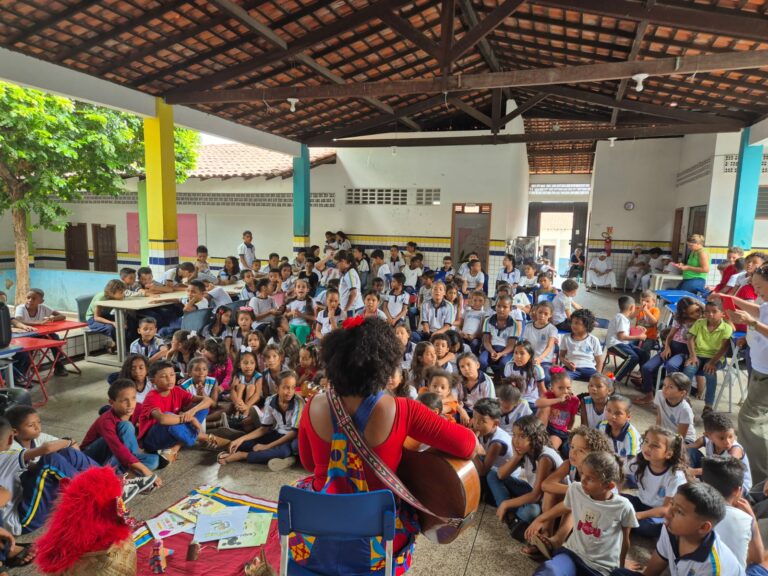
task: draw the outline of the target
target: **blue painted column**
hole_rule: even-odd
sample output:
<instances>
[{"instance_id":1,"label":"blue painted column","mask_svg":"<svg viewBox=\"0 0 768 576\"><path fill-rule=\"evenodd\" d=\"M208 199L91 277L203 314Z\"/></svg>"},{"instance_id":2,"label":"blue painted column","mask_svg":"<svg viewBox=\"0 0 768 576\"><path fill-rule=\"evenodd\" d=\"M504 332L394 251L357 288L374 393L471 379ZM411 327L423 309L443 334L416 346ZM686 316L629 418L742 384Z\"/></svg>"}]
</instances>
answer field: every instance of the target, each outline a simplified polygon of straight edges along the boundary
<instances>
[{"instance_id":1,"label":"blue painted column","mask_svg":"<svg viewBox=\"0 0 768 576\"><path fill-rule=\"evenodd\" d=\"M310 163L308 147L302 143L300 155L293 158L293 248L295 253L300 247L308 247L310 243Z\"/></svg>"},{"instance_id":2,"label":"blue painted column","mask_svg":"<svg viewBox=\"0 0 768 576\"><path fill-rule=\"evenodd\" d=\"M752 247L752 242L757 204L763 152L763 146L749 146L750 128L742 129L740 147L729 240L729 245L748 249Z\"/></svg>"}]
</instances>

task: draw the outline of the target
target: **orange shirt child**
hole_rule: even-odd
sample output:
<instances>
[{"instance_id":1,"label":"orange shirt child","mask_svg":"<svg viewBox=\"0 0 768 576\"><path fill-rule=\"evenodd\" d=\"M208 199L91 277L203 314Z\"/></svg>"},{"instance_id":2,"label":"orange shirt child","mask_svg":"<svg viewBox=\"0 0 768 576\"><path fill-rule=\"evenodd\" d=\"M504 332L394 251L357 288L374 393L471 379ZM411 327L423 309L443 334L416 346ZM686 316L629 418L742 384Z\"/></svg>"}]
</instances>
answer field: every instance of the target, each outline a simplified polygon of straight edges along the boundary
<instances>
[{"instance_id":1,"label":"orange shirt child","mask_svg":"<svg viewBox=\"0 0 768 576\"><path fill-rule=\"evenodd\" d=\"M656 340L658 337L658 323L660 316L660 312L659 308L654 306L650 308L647 312L638 307L635 317L635 325L645 327L646 329L646 334L649 340Z\"/></svg>"}]
</instances>

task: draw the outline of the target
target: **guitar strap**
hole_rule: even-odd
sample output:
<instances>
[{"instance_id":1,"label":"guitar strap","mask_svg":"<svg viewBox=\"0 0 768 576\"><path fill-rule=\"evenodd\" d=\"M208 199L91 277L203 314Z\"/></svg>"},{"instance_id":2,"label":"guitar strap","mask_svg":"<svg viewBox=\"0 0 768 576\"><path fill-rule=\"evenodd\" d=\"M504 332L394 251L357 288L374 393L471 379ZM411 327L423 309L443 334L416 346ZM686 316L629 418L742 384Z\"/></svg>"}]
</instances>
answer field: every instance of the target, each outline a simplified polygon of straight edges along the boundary
<instances>
[{"instance_id":1,"label":"guitar strap","mask_svg":"<svg viewBox=\"0 0 768 576\"><path fill-rule=\"evenodd\" d=\"M432 512L417 499L400 480L397 476L366 443L358 429L354 426L352 418L348 414L340 399L333 389L329 389L327 395L333 413L338 425L350 441L360 457L370 468L384 485L401 499L413 507L427 514L438 518L440 521L458 528L464 522L464 518L446 518Z\"/></svg>"}]
</instances>

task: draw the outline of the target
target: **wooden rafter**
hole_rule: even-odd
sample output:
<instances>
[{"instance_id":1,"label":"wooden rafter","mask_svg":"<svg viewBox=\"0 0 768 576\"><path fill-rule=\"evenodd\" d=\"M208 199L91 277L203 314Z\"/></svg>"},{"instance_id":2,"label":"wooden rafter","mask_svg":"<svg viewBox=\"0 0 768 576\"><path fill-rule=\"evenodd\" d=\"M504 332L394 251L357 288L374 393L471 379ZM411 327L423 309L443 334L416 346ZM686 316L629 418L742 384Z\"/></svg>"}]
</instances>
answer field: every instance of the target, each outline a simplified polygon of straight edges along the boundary
<instances>
[{"instance_id":1,"label":"wooden rafter","mask_svg":"<svg viewBox=\"0 0 768 576\"><path fill-rule=\"evenodd\" d=\"M485 114L458 98L454 97L448 98L448 102L465 113L489 128L493 128L494 124L493 120Z\"/></svg>"},{"instance_id":2,"label":"wooden rafter","mask_svg":"<svg viewBox=\"0 0 768 576\"><path fill-rule=\"evenodd\" d=\"M99 4L101 0L89 0L77 2L60 12L52 14L51 17L21 31L9 39L8 45L12 45L23 42L45 30L53 27L77 14L88 10L93 6Z\"/></svg>"},{"instance_id":3,"label":"wooden rafter","mask_svg":"<svg viewBox=\"0 0 768 576\"><path fill-rule=\"evenodd\" d=\"M451 61L455 61L472 48L503 22L508 17L514 13L517 8L526 0L506 0L495 9L480 22L471 29L455 44L450 53L450 57Z\"/></svg>"},{"instance_id":4,"label":"wooden rafter","mask_svg":"<svg viewBox=\"0 0 768 576\"><path fill-rule=\"evenodd\" d=\"M306 99L341 98L480 90L505 87L519 87L565 84L581 82L598 82L628 78L641 72L656 76L678 75L714 71L747 69L768 66L768 50L756 51L745 51L653 60L630 61L549 68L508 71L504 72L397 81L370 82L351 84L302 87L284 86L275 88L202 91L184 88L169 93L167 99L171 104L241 102L264 100L279 100L291 97Z\"/></svg>"},{"instance_id":5,"label":"wooden rafter","mask_svg":"<svg viewBox=\"0 0 768 576\"><path fill-rule=\"evenodd\" d=\"M636 60L640 52L641 46L649 24L649 20L645 19L638 22L636 29L634 38L627 59L629 61ZM621 102L625 96L629 80L625 78L620 81L615 98L616 102ZM611 121L611 125L616 125L618 119L619 109L615 107L612 112ZM651 8L656 0L649 0L645 3L647 8Z\"/></svg>"},{"instance_id":6,"label":"wooden rafter","mask_svg":"<svg viewBox=\"0 0 768 576\"><path fill-rule=\"evenodd\" d=\"M453 45L455 14L455 8L456 0L442 0L441 5L440 44L440 63L442 75L446 77L450 74L451 66L454 59L451 58L451 49Z\"/></svg>"},{"instance_id":7,"label":"wooden rafter","mask_svg":"<svg viewBox=\"0 0 768 576\"><path fill-rule=\"evenodd\" d=\"M441 53L440 46L405 20L393 12L384 10L378 17L391 28L395 32L426 53L430 55L436 60L440 61L441 57Z\"/></svg>"},{"instance_id":8,"label":"wooden rafter","mask_svg":"<svg viewBox=\"0 0 768 576\"><path fill-rule=\"evenodd\" d=\"M499 119L498 124L494 128L498 129L502 128L513 119L521 115L534 107L548 97L548 94L539 93L529 98L527 101L520 105L514 110Z\"/></svg>"}]
</instances>

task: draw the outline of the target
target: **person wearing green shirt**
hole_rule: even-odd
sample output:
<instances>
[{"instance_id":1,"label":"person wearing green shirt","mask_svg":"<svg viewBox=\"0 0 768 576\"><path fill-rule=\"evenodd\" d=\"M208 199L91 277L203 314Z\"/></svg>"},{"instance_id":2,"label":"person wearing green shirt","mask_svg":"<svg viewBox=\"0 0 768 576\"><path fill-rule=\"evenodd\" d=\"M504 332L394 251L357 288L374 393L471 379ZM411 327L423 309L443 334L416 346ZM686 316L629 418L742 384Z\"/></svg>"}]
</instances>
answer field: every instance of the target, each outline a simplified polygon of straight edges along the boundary
<instances>
[{"instance_id":1,"label":"person wearing green shirt","mask_svg":"<svg viewBox=\"0 0 768 576\"><path fill-rule=\"evenodd\" d=\"M717 371L719 363L730 347L730 339L733 333L733 326L725 320L720 300L706 302L704 317L696 321L689 330L687 335L688 341L689 356L683 369L684 374L689 377L696 386L698 392L697 396L701 397L702 384L706 383L705 403L704 412L713 410L717 381Z\"/></svg>"},{"instance_id":2,"label":"person wearing green shirt","mask_svg":"<svg viewBox=\"0 0 768 576\"><path fill-rule=\"evenodd\" d=\"M682 273L683 279L677 287L678 290L682 290L694 293L700 293L704 291L710 267L709 256L704 247L704 236L697 234L690 234L686 242L689 254L686 264L674 264Z\"/></svg>"}]
</instances>

